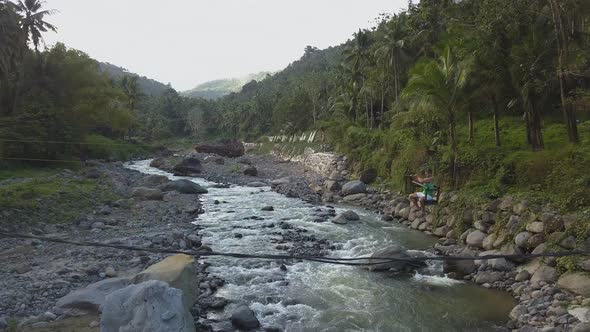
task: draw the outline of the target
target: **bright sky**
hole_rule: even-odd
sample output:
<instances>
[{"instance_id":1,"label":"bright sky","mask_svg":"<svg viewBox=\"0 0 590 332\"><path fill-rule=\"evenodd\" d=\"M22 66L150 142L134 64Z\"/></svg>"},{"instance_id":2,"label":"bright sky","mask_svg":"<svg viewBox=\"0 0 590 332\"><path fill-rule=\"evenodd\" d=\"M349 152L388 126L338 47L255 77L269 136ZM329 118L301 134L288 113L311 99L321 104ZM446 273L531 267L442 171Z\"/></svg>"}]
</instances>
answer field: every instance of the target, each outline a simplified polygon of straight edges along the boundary
<instances>
[{"instance_id":1,"label":"bright sky","mask_svg":"<svg viewBox=\"0 0 590 332\"><path fill-rule=\"evenodd\" d=\"M356 30L373 26L376 17L381 13L394 13L407 6L407 0L169 0L46 0L45 8L60 11L47 20L58 27L58 34L46 33L45 40L49 46L60 40L70 47L82 50L97 60L113 63L129 70L165 83L170 83L178 90L187 90L203 82L221 78L238 77L265 70L280 70L301 56L306 45L311 45L320 48L337 45L347 40Z\"/></svg>"}]
</instances>

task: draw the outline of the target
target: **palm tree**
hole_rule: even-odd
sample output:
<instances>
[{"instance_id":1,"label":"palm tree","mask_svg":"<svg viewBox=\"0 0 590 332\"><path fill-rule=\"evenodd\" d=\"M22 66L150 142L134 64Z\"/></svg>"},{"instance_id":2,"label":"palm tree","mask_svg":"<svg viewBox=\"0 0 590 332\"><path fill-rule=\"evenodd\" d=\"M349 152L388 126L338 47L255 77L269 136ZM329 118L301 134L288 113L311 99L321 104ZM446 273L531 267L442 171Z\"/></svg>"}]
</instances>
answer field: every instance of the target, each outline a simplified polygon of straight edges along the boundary
<instances>
[{"instance_id":1,"label":"palm tree","mask_svg":"<svg viewBox=\"0 0 590 332\"><path fill-rule=\"evenodd\" d=\"M395 15L386 26L381 47L377 49L376 54L377 59L384 65L388 71L392 72L393 76L394 99L396 103L399 97L399 93L401 89L400 76L402 61L405 56L405 42L404 38L406 33L406 15L402 13L399 15Z\"/></svg>"},{"instance_id":2,"label":"palm tree","mask_svg":"<svg viewBox=\"0 0 590 332\"><path fill-rule=\"evenodd\" d=\"M18 49L20 64L17 74L16 85L12 112L15 113L18 106L22 81L23 68L24 64L24 59L26 47L29 41L32 41L36 52L40 60L40 53L38 48L39 44L42 40L42 33L50 30L56 32L56 27L49 23L44 21L45 16L51 15L56 12L53 10L41 10L43 2L39 0L19 0L15 7L17 12L21 14L22 17L20 21L22 30L25 40L24 46Z\"/></svg>"},{"instance_id":3,"label":"palm tree","mask_svg":"<svg viewBox=\"0 0 590 332\"><path fill-rule=\"evenodd\" d=\"M2 94L4 88L4 84L9 82L11 76L17 67L19 51L24 43L24 40L22 32L20 28L20 17L16 11L16 6L11 2L0 0L0 44L3 47L0 47L0 108L8 111L11 107L4 107L4 100Z\"/></svg>"},{"instance_id":4,"label":"palm tree","mask_svg":"<svg viewBox=\"0 0 590 332\"><path fill-rule=\"evenodd\" d=\"M124 92L128 99L128 108L133 111L136 107L138 100L144 95L138 82L139 77L135 75L131 76L124 76L121 81L121 86Z\"/></svg>"},{"instance_id":5,"label":"palm tree","mask_svg":"<svg viewBox=\"0 0 590 332\"><path fill-rule=\"evenodd\" d=\"M433 60L419 63L411 70L409 82L403 91L402 96L410 101L413 107L426 107L445 114L449 128L449 139L451 144L452 158L453 179L456 186L457 176L457 163L458 153L456 129L456 119L458 111L464 108L468 100L465 89L466 85L468 72L466 63L457 60L448 46L438 60Z\"/></svg>"},{"instance_id":6,"label":"palm tree","mask_svg":"<svg viewBox=\"0 0 590 332\"><path fill-rule=\"evenodd\" d=\"M42 41L42 33L50 30L56 32L56 27L44 20L45 16L49 16L55 13L55 10L40 10L44 2L39 0L19 0L16 6L18 11L23 17L21 22L23 31L26 37L27 42L32 41L36 52L39 53L38 47L40 42Z\"/></svg>"},{"instance_id":7,"label":"palm tree","mask_svg":"<svg viewBox=\"0 0 590 332\"><path fill-rule=\"evenodd\" d=\"M348 72L346 77L350 77L349 83L352 91L351 98L351 114L353 114L353 119L356 120L358 116L358 105L359 95L363 85L365 77L361 69L363 63L368 57L368 50L370 45L369 32L358 29L360 30L354 34L354 39L352 44L347 46L343 51L344 61L347 66L343 69Z\"/></svg>"}]
</instances>

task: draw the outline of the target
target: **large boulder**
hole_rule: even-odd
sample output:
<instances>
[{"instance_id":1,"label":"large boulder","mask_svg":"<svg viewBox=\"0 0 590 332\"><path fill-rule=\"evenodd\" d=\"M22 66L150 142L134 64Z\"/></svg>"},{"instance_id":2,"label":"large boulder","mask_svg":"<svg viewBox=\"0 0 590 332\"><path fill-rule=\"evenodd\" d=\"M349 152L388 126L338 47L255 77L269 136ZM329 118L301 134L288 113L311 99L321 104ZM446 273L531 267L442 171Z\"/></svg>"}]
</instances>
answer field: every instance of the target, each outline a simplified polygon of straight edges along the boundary
<instances>
[{"instance_id":1,"label":"large boulder","mask_svg":"<svg viewBox=\"0 0 590 332\"><path fill-rule=\"evenodd\" d=\"M332 220L333 223L338 224L347 224L348 221L352 221L359 220L360 218L358 214L357 214L353 211L348 210L340 214L333 219Z\"/></svg>"},{"instance_id":2,"label":"large boulder","mask_svg":"<svg viewBox=\"0 0 590 332\"><path fill-rule=\"evenodd\" d=\"M452 272L458 274L459 278L464 276L472 273L476 270L476 266L473 260L444 260L443 263L444 272L448 273ZM473 257L477 255L476 252L469 248L465 248L460 252L458 256Z\"/></svg>"},{"instance_id":3,"label":"large boulder","mask_svg":"<svg viewBox=\"0 0 590 332\"><path fill-rule=\"evenodd\" d=\"M197 175L203 172L203 168L199 159L193 157L189 157L184 159L178 164L173 167L172 171L174 175L181 176L192 176Z\"/></svg>"},{"instance_id":4,"label":"large boulder","mask_svg":"<svg viewBox=\"0 0 590 332\"><path fill-rule=\"evenodd\" d=\"M170 182L170 181L166 176L160 175L149 175L141 180L140 182L142 187L153 187L158 186L165 183Z\"/></svg>"},{"instance_id":5,"label":"large boulder","mask_svg":"<svg viewBox=\"0 0 590 332\"><path fill-rule=\"evenodd\" d=\"M369 168L369 169L363 171L360 175L360 181L361 181L366 184L370 184L376 181L378 174L377 170L373 168Z\"/></svg>"},{"instance_id":6,"label":"large boulder","mask_svg":"<svg viewBox=\"0 0 590 332\"><path fill-rule=\"evenodd\" d=\"M231 315L231 321L234 326L240 329L247 330L258 328L260 324L254 313L248 306L244 305L240 305Z\"/></svg>"},{"instance_id":7,"label":"large boulder","mask_svg":"<svg viewBox=\"0 0 590 332\"><path fill-rule=\"evenodd\" d=\"M561 288L569 291L586 297L590 296L590 277L585 273L570 273L562 275L558 280L557 285Z\"/></svg>"},{"instance_id":8,"label":"large boulder","mask_svg":"<svg viewBox=\"0 0 590 332\"><path fill-rule=\"evenodd\" d=\"M184 194L201 194L208 193L208 191L196 183L192 181L184 179L180 179L178 180L172 181L159 186L159 189L163 191L175 191Z\"/></svg>"},{"instance_id":9,"label":"large boulder","mask_svg":"<svg viewBox=\"0 0 590 332\"><path fill-rule=\"evenodd\" d=\"M534 283L538 283L542 281L545 282L553 282L557 281L558 275L559 275L555 268L549 266L543 265L542 265L534 272L531 278L531 282Z\"/></svg>"},{"instance_id":10,"label":"large boulder","mask_svg":"<svg viewBox=\"0 0 590 332\"><path fill-rule=\"evenodd\" d=\"M258 175L258 171L255 166L250 166L246 168L243 173L246 175L250 176L254 176L254 177Z\"/></svg>"},{"instance_id":11,"label":"large boulder","mask_svg":"<svg viewBox=\"0 0 590 332\"><path fill-rule=\"evenodd\" d=\"M367 189L365 183L361 182L363 181L351 181L346 183L342 188L342 192L345 196L357 194L365 193Z\"/></svg>"},{"instance_id":12,"label":"large boulder","mask_svg":"<svg viewBox=\"0 0 590 332\"><path fill-rule=\"evenodd\" d=\"M244 155L245 151L244 145L240 141L236 140L222 140L215 143L202 143L195 146L195 151L202 153L211 153L219 155L225 157L232 157L230 158L240 157Z\"/></svg>"},{"instance_id":13,"label":"large boulder","mask_svg":"<svg viewBox=\"0 0 590 332\"><path fill-rule=\"evenodd\" d=\"M159 280L167 283L172 287L183 290L185 307L189 310L196 301L199 294L198 287L199 283L194 265L194 259L190 256L183 254L178 254L167 258L151 266L133 278L133 283L138 284L150 280Z\"/></svg>"},{"instance_id":14,"label":"large boulder","mask_svg":"<svg viewBox=\"0 0 590 332\"><path fill-rule=\"evenodd\" d=\"M56 307L63 308L69 308L85 310L94 312L98 312L105 300L106 296L120 289L127 287L132 282L126 278L110 278L91 284L84 288L72 292L58 300Z\"/></svg>"},{"instance_id":15,"label":"large boulder","mask_svg":"<svg viewBox=\"0 0 590 332\"><path fill-rule=\"evenodd\" d=\"M189 310L184 306L182 290L171 287L166 283L156 280L152 280L136 285L130 285L107 296L102 311L100 324L101 332L138 331L154 331L195 332L194 320Z\"/></svg>"},{"instance_id":16,"label":"large boulder","mask_svg":"<svg viewBox=\"0 0 590 332\"><path fill-rule=\"evenodd\" d=\"M391 245L387 247L374 252L369 260L369 265L366 267L371 271L383 271L406 272L414 271L417 268L427 266L423 260L411 260L414 256L409 255L406 249L397 245ZM396 261L388 261L381 258L403 259Z\"/></svg>"},{"instance_id":17,"label":"large boulder","mask_svg":"<svg viewBox=\"0 0 590 332\"><path fill-rule=\"evenodd\" d=\"M479 230L475 230L468 235L466 239L466 242L469 246L474 247L482 248L484 239L487 237L487 234Z\"/></svg>"},{"instance_id":18,"label":"large boulder","mask_svg":"<svg viewBox=\"0 0 590 332\"><path fill-rule=\"evenodd\" d=\"M163 194L161 190L157 189L148 188L142 187L137 187L132 189L131 196L138 199L143 200L163 200Z\"/></svg>"}]
</instances>

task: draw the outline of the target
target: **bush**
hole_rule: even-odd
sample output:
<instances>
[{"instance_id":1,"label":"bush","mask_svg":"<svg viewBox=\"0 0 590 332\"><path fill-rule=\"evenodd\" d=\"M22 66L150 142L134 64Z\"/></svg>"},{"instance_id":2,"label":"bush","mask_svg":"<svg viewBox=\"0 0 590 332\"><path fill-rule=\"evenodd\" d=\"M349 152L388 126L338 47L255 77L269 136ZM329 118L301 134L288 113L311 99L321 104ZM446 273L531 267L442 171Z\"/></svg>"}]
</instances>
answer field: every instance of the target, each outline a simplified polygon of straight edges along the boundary
<instances>
[{"instance_id":1,"label":"bush","mask_svg":"<svg viewBox=\"0 0 590 332\"><path fill-rule=\"evenodd\" d=\"M97 134L92 134L85 137L83 148L87 159L106 159L124 161L146 154L149 150L144 146L136 145L128 143L118 142Z\"/></svg>"}]
</instances>

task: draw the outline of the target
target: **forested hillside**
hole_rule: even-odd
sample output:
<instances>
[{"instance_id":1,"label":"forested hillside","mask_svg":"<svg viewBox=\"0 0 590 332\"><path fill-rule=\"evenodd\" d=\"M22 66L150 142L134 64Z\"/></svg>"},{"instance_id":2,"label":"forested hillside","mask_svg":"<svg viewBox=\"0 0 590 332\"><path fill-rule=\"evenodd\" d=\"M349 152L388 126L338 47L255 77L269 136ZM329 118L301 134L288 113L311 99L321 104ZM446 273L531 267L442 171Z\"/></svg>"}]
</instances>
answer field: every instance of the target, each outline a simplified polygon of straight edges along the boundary
<instances>
[{"instance_id":1,"label":"forested hillside","mask_svg":"<svg viewBox=\"0 0 590 332\"><path fill-rule=\"evenodd\" d=\"M218 99L231 93L240 92L244 85L252 81L259 81L263 79L268 75L272 75L272 72L260 72L255 74L251 74L244 77L238 78L220 79L207 82L198 85L194 88L190 90L182 92L183 96L195 98Z\"/></svg>"},{"instance_id":2,"label":"forested hillside","mask_svg":"<svg viewBox=\"0 0 590 332\"><path fill-rule=\"evenodd\" d=\"M383 17L377 28L357 31L353 38L341 46L322 51L308 46L303 57L278 74L261 81L248 84L241 93L231 95L219 101L212 116L210 132L240 137L251 140L265 134L296 133L313 128L324 130L336 148L353 158L358 170L376 168L382 178L400 188L406 175L432 168L446 187L474 188L478 194L495 197L512 190L528 192L531 197L543 191L544 196L539 198L557 200L570 208L590 204L590 197L585 190L590 184L590 176L579 172L590 167L589 134L590 78L590 2L581 0L525 0L443 1L423 0L397 15Z\"/></svg>"},{"instance_id":3,"label":"forested hillside","mask_svg":"<svg viewBox=\"0 0 590 332\"><path fill-rule=\"evenodd\" d=\"M0 4L0 104L0 166L24 161L50 163L61 160L68 161L89 158L113 158L124 159L133 154L144 151L147 144L178 137L197 136L201 124L200 115L209 102L181 97L174 89L161 83L126 72L121 68L107 64L101 64L84 53L59 43L51 48L42 50L42 35L57 29L49 23L53 11L43 8L40 1L13 2L2 0Z\"/></svg>"},{"instance_id":4,"label":"forested hillside","mask_svg":"<svg viewBox=\"0 0 590 332\"><path fill-rule=\"evenodd\" d=\"M101 71L105 72L111 77L117 80L119 80L126 76L138 76L138 82L139 86L144 94L151 95L160 95L164 93L169 87L168 85L162 83L144 76L140 76L134 73L131 73L126 69L109 63L101 62L99 64Z\"/></svg>"}]
</instances>

